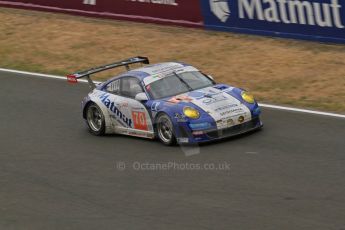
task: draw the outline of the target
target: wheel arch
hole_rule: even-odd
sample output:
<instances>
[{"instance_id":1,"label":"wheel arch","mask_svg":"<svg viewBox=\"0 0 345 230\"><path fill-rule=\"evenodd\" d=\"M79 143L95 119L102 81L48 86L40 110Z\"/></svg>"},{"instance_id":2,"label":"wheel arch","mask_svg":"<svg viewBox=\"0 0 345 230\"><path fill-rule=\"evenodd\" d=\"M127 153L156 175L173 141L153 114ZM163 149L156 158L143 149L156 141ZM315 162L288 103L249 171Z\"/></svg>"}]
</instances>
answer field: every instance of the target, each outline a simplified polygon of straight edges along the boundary
<instances>
[{"instance_id":1,"label":"wheel arch","mask_svg":"<svg viewBox=\"0 0 345 230\"><path fill-rule=\"evenodd\" d=\"M163 111L160 111L156 113L152 120L152 124L154 131L156 137L157 133L157 120L160 115L163 114L168 115L171 120L171 118L167 112Z\"/></svg>"},{"instance_id":2,"label":"wheel arch","mask_svg":"<svg viewBox=\"0 0 345 230\"><path fill-rule=\"evenodd\" d=\"M170 119L172 123L173 127L173 131L175 135L179 132L177 132L178 126L178 124L172 115L173 114L176 112L172 110L160 110L160 112L159 110L153 119L153 125L155 132L156 135L157 133L157 127L156 123L157 125L157 120L160 115L163 114L167 115Z\"/></svg>"},{"instance_id":3,"label":"wheel arch","mask_svg":"<svg viewBox=\"0 0 345 230\"><path fill-rule=\"evenodd\" d=\"M93 103L96 104L94 101L90 100L84 105L82 113L82 115L85 120L86 118L86 111L89 105Z\"/></svg>"}]
</instances>

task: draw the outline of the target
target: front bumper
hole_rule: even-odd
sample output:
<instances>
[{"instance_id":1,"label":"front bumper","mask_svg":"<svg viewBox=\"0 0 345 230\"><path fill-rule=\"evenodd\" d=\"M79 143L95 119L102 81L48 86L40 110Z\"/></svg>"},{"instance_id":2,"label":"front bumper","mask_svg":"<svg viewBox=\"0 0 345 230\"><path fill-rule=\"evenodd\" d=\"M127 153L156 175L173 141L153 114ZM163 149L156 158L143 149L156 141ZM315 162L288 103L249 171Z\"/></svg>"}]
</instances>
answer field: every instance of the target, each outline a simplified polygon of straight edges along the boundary
<instances>
[{"instance_id":1,"label":"front bumper","mask_svg":"<svg viewBox=\"0 0 345 230\"><path fill-rule=\"evenodd\" d=\"M201 134L195 135L190 131L192 130L184 130L187 128L183 127L180 127L180 132L181 136L177 138L178 143L182 144L191 143L200 143L213 141L231 137L249 132L253 131L257 129L260 129L263 125L259 117L256 117L251 120L247 122L227 128L223 129L205 130Z\"/></svg>"}]
</instances>

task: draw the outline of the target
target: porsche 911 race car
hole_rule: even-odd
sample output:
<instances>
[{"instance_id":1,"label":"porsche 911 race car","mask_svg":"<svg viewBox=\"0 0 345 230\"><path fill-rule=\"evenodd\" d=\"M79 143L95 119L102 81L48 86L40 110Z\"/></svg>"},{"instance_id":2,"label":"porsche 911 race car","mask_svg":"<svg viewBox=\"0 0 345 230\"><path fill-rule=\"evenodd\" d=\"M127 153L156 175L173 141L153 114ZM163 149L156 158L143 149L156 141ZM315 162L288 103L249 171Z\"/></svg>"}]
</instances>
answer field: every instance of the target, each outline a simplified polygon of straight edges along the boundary
<instances>
[{"instance_id":1,"label":"porsche 911 race car","mask_svg":"<svg viewBox=\"0 0 345 230\"><path fill-rule=\"evenodd\" d=\"M147 57L135 57L129 59L79 72L67 76L68 82L75 83L81 78L86 78L92 91L82 100L82 115L86 122L91 133L97 135L116 133L153 139L157 137L165 145L206 142L240 134L261 128L263 124L260 120L260 108L252 95L242 89L223 84L216 84L212 77L201 72L193 66L178 62L171 62L149 65L136 69L131 70L129 65L137 63L150 64ZM89 78L93 74L121 66L126 67L126 72L97 85Z\"/></svg>"}]
</instances>

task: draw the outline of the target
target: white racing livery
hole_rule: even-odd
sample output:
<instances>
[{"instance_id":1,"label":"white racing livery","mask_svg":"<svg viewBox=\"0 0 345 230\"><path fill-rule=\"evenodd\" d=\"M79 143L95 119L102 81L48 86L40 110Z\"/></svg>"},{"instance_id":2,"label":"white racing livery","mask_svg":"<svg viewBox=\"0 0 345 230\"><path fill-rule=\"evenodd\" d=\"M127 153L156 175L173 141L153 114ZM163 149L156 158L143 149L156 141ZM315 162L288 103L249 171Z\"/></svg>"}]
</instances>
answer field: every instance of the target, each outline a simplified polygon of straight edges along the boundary
<instances>
[{"instance_id":1,"label":"white racing livery","mask_svg":"<svg viewBox=\"0 0 345 230\"><path fill-rule=\"evenodd\" d=\"M244 90L227 85L215 83L212 77L201 72L196 68L184 63L172 62L149 65L141 68L130 70L129 65L136 63L149 64L148 58L142 57L135 57L111 64L94 68L67 76L69 82L76 83L79 78L86 77L90 85L91 91L84 99L82 103L83 117L86 121L91 133L98 135L116 133L153 139L157 137L164 145L172 145L176 143L198 143L216 140L240 134L262 128L262 123L259 116L261 112L259 107L253 96ZM93 74L125 65L127 72L114 77L98 85L94 84L90 77Z\"/></svg>"}]
</instances>

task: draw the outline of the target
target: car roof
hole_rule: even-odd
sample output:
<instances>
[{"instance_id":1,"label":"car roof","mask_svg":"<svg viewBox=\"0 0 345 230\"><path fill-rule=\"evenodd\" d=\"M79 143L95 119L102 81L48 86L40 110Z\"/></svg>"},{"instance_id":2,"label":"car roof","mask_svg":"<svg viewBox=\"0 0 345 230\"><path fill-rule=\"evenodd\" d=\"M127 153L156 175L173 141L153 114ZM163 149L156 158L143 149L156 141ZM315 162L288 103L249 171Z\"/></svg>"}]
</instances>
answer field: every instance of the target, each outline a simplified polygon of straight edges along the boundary
<instances>
[{"instance_id":1,"label":"car roof","mask_svg":"<svg viewBox=\"0 0 345 230\"><path fill-rule=\"evenodd\" d=\"M179 62L163 62L165 63L160 63L149 65L136 69L131 70L124 74L125 75L133 76L138 78L142 80L147 77L154 75L162 74L166 73L170 73L176 70L185 69L183 68L191 67L191 65L185 63Z\"/></svg>"},{"instance_id":2,"label":"car roof","mask_svg":"<svg viewBox=\"0 0 345 230\"><path fill-rule=\"evenodd\" d=\"M198 71L197 69L190 65L182 62L163 62L165 63L160 63L149 65L139 68L128 71L112 78L103 83L104 85L116 79L127 76L134 77L135 77L141 81L144 81L151 82L152 75L153 76L160 75L165 74L163 75L170 73L174 71L185 71L189 70Z\"/></svg>"}]
</instances>

